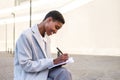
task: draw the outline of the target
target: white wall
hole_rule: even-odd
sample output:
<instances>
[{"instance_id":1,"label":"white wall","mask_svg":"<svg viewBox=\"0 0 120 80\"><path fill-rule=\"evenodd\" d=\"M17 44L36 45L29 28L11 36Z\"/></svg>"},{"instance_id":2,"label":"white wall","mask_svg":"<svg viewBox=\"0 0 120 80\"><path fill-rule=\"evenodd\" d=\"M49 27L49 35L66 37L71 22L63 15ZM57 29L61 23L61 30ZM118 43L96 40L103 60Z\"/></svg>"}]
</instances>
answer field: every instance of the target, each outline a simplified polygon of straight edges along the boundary
<instances>
[{"instance_id":1,"label":"white wall","mask_svg":"<svg viewBox=\"0 0 120 80\"><path fill-rule=\"evenodd\" d=\"M14 6L14 0L0 0L0 9L8 8L12 6Z\"/></svg>"},{"instance_id":2,"label":"white wall","mask_svg":"<svg viewBox=\"0 0 120 80\"><path fill-rule=\"evenodd\" d=\"M95 0L91 2L74 10L69 12L65 14L66 23L60 31L56 36L57 36L55 41L53 39L53 43L53 44L60 47L64 51L72 53L81 54L85 54L108 55L120 55L120 4L119 6L120 2L119 0ZM56 44L54 44L54 43L56 40ZM52 50L55 51L55 50L56 49Z\"/></svg>"},{"instance_id":3,"label":"white wall","mask_svg":"<svg viewBox=\"0 0 120 80\"><path fill-rule=\"evenodd\" d=\"M87 54L92 55L90 54L101 55L120 55L120 14L120 1L118 0L93 0L93 1L88 3L73 10L63 14L65 18L66 23L63 25L62 29L59 30L58 33L52 36L51 37L52 40L50 41L52 42L51 47L53 53L56 52L56 46L57 46L64 52L68 52L72 54ZM16 39L18 38L21 32L25 29L29 27L29 21L26 21L24 22L17 23L15 24L16 28ZM16 15L16 17L27 16L29 15L29 11L28 9L26 10L21 10L15 13ZM32 24L38 23L42 21L42 19L37 20L33 21L32 20ZM13 25L13 23L7 25L9 30L12 29ZM33 13L40 13L42 10L39 12L39 7L37 12L35 7L35 10ZM10 13L9 15L6 15L10 18L13 18L13 15L12 17ZM42 18L39 16L38 16L38 17ZM12 33L11 34L12 36ZM12 43L12 40L11 41Z\"/></svg>"}]
</instances>

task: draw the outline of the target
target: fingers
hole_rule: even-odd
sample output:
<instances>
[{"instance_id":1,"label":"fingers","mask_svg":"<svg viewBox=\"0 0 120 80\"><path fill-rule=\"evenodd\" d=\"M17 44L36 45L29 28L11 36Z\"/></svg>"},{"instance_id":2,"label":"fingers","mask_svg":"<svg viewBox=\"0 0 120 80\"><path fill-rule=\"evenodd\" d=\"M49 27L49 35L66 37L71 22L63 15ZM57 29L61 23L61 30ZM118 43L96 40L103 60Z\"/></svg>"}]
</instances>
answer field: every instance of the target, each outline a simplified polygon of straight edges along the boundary
<instances>
[{"instance_id":1,"label":"fingers","mask_svg":"<svg viewBox=\"0 0 120 80\"><path fill-rule=\"evenodd\" d=\"M68 58L68 54L64 54L58 57L63 61L66 61Z\"/></svg>"},{"instance_id":2,"label":"fingers","mask_svg":"<svg viewBox=\"0 0 120 80\"><path fill-rule=\"evenodd\" d=\"M64 54L58 57L59 58L54 59L54 64L58 64L66 61L67 59L68 61L68 54Z\"/></svg>"}]
</instances>

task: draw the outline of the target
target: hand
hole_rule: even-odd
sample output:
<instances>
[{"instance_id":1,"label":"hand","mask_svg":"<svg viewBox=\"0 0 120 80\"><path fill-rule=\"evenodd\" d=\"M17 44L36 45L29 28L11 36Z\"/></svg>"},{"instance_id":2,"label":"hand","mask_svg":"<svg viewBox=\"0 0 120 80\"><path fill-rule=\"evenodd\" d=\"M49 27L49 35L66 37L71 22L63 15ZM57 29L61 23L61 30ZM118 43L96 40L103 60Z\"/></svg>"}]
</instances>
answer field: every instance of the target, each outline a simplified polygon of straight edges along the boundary
<instances>
[{"instance_id":1,"label":"hand","mask_svg":"<svg viewBox=\"0 0 120 80\"><path fill-rule=\"evenodd\" d=\"M68 61L68 54L65 54L61 55L55 59L53 60L54 64L58 64L66 61L67 59Z\"/></svg>"}]
</instances>

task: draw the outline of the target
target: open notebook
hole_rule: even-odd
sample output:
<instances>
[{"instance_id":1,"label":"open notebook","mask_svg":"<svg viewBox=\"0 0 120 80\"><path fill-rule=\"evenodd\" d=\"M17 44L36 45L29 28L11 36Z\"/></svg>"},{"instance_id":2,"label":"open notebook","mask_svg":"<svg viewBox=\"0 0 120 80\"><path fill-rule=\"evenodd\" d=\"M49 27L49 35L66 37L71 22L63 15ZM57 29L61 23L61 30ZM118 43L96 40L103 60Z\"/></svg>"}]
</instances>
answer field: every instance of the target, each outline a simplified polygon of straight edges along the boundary
<instances>
[{"instance_id":1,"label":"open notebook","mask_svg":"<svg viewBox=\"0 0 120 80\"><path fill-rule=\"evenodd\" d=\"M50 67L48 68L50 69L64 64L70 63L74 63L74 61L72 57L71 57L65 62L63 62Z\"/></svg>"}]
</instances>

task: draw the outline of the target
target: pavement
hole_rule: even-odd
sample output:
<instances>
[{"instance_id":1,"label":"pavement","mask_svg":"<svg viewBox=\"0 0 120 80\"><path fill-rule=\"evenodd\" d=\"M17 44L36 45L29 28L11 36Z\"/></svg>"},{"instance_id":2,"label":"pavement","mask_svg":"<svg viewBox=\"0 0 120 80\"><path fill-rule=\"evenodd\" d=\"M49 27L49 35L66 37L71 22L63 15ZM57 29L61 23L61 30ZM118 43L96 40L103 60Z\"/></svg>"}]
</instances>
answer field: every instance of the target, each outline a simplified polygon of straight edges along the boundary
<instances>
[{"instance_id":1,"label":"pavement","mask_svg":"<svg viewBox=\"0 0 120 80\"><path fill-rule=\"evenodd\" d=\"M99 56L83 55L69 55L74 58L75 62L70 64L65 65L64 67L65 67L71 72L73 79L74 80L120 80L120 56ZM13 80L13 54L4 53L0 53L0 80ZM52 56L55 57L55 56L56 55Z\"/></svg>"},{"instance_id":2,"label":"pavement","mask_svg":"<svg viewBox=\"0 0 120 80\"><path fill-rule=\"evenodd\" d=\"M0 80L13 80L13 55L12 54L0 53Z\"/></svg>"}]
</instances>

